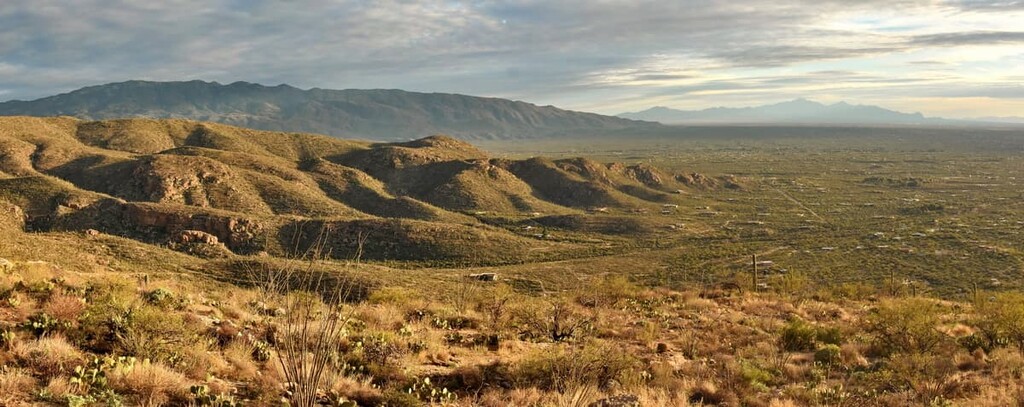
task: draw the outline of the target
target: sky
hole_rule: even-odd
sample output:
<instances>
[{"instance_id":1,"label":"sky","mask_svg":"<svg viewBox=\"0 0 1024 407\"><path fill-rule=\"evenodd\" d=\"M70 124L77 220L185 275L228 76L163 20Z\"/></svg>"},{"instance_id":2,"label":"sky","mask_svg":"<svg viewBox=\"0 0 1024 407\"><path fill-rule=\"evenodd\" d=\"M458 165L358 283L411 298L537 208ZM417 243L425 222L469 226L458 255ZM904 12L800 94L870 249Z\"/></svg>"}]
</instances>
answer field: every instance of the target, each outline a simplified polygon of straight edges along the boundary
<instances>
[{"instance_id":1,"label":"sky","mask_svg":"<svg viewBox=\"0 0 1024 407\"><path fill-rule=\"evenodd\" d=\"M324 0L229 0L99 1L1 0L0 5L0 100L29 100L92 85L136 79L168 81L197 79L227 83L241 80L271 85L285 83L302 88L389 88L500 97L611 115L659 106L687 109L750 106L803 98L829 103L844 101L950 118L1024 116L1024 0L816 0L812 1L672 0L476 0L472 1Z\"/></svg>"}]
</instances>

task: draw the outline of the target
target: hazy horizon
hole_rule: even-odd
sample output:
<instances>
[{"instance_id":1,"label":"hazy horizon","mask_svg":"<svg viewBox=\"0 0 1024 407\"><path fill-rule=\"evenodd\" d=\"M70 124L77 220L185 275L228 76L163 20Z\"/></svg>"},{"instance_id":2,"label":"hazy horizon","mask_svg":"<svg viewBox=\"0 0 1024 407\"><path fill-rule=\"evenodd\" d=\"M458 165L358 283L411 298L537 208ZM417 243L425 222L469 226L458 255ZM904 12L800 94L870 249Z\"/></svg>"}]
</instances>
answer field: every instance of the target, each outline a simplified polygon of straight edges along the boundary
<instances>
[{"instance_id":1,"label":"hazy horizon","mask_svg":"<svg viewBox=\"0 0 1024 407\"><path fill-rule=\"evenodd\" d=\"M156 4L86 1L63 5L16 0L0 5L0 100L31 100L91 85L135 79L164 81L198 79L226 83L246 81L271 85L283 83L302 88L386 88L499 97L609 115L661 106L692 111L712 107L749 107L805 98L828 104L843 101L944 118L1020 116L1024 109L1024 40L1024 3L1013 1L961 1L769 2L642 2L434 1L406 2L318 1L301 8L285 1L178 1Z\"/></svg>"}]
</instances>

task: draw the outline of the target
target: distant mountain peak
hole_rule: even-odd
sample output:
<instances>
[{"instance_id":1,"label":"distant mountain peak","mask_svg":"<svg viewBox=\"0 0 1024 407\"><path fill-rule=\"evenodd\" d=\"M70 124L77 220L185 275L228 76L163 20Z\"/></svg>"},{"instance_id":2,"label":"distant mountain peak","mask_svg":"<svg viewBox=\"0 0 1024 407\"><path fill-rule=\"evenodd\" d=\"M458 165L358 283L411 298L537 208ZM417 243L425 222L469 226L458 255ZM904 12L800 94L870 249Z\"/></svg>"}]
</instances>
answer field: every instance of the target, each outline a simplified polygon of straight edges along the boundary
<instances>
[{"instance_id":1,"label":"distant mountain peak","mask_svg":"<svg viewBox=\"0 0 1024 407\"><path fill-rule=\"evenodd\" d=\"M337 90L315 88L304 90L285 84L270 86L242 81L224 84L199 80L168 82L131 80L83 88L63 94L30 101L12 101L0 103L0 115L69 116L93 120L136 117L163 118L173 117L215 122L267 130L315 133L376 140L405 140L445 133L463 139L502 139L584 135L637 127L650 127L658 124L557 108L497 98L441 93L419 93L395 89Z\"/></svg>"},{"instance_id":2,"label":"distant mountain peak","mask_svg":"<svg viewBox=\"0 0 1024 407\"><path fill-rule=\"evenodd\" d=\"M948 124L949 120L938 118L929 118L918 112L906 113L891 110L876 106L851 104L845 101L829 104L825 104L805 98L796 99L760 106L737 108L719 107L700 110L679 110L660 106L637 112L619 114L620 117L638 120L654 121L669 124L759 123L764 124L826 124L901 125Z\"/></svg>"}]
</instances>

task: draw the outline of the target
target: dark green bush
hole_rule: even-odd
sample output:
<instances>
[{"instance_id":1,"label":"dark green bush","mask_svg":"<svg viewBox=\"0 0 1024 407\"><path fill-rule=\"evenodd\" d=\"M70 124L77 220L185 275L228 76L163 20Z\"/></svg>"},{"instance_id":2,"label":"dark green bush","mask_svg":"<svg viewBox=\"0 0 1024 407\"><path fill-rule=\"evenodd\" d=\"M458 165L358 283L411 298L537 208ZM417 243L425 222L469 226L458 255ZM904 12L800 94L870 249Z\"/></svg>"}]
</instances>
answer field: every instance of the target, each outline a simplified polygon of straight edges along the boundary
<instances>
[{"instance_id":1,"label":"dark green bush","mask_svg":"<svg viewBox=\"0 0 1024 407\"><path fill-rule=\"evenodd\" d=\"M799 319L795 319L785 326L780 334L780 344L784 350L796 352L801 351L811 351L815 349L815 341L817 334L815 327Z\"/></svg>"},{"instance_id":2,"label":"dark green bush","mask_svg":"<svg viewBox=\"0 0 1024 407\"><path fill-rule=\"evenodd\" d=\"M817 327L815 337L817 341L826 344L840 345L844 342L842 333L838 327Z\"/></svg>"},{"instance_id":3,"label":"dark green bush","mask_svg":"<svg viewBox=\"0 0 1024 407\"><path fill-rule=\"evenodd\" d=\"M841 355L841 349L836 344L826 344L815 352L814 357L815 362L823 365L830 366L835 365L840 363Z\"/></svg>"}]
</instances>

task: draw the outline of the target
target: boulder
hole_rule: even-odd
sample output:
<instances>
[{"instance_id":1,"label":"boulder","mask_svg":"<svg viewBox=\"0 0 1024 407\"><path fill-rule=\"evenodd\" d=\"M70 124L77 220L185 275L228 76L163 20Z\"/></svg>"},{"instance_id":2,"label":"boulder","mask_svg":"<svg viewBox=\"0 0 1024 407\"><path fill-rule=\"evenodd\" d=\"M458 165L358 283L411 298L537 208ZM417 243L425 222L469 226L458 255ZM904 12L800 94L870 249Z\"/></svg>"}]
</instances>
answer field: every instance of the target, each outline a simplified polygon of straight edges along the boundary
<instances>
[{"instance_id":1,"label":"boulder","mask_svg":"<svg viewBox=\"0 0 1024 407\"><path fill-rule=\"evenodd\" d=\"M216 245L220 244L218 237L215 236L209 233L197 230L184 230L172 237L173 243L186 244L190 244L194 243Z\"/></svg>"},{"instance_id":2,"label":"boulder","mask_svg":"<svg viewBox=\"0 0 1024 407\"><path fill-rule=\"evenodd\" d=\"M497 273L478 273L476 274L470 274L468 277L479 281L492 282L497 280Z\"/></svg>"}]
</instances>

